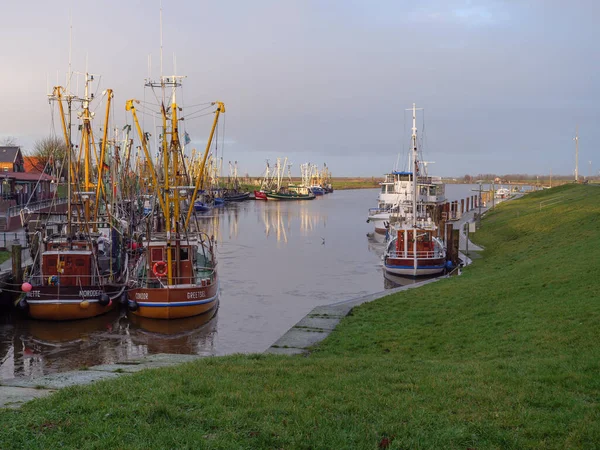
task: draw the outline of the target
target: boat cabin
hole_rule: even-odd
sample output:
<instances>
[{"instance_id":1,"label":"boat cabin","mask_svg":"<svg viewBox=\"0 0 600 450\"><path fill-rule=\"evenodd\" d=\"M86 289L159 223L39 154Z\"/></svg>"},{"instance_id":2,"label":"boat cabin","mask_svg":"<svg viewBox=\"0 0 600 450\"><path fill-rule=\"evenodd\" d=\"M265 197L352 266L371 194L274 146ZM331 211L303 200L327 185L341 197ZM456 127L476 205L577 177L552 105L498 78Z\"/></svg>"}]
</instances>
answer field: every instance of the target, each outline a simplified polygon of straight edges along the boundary
<instances>
[{"instance_id":1,"label":"boat cabin","mask_svg":"<svg viewBox=\"0 0 600 450\"><path fill-rule=\"evenodd\" d=\"M196 246L186 242L180 244L178 254L177 251L177 246L173 243L170 248L172 265L171 264L172 284L191 284L195 283L194 265ZM168 255L167 250L166 241L153 241L148 243L147 265L148 273L148 283L157 284L160 279L163 284L166 284L168 271L167 264Z\"/></svg>"},{"instance_id":2,"label":"boat cabin","mask_svg":"<svg viewBox=\"0 0 600 450\"><path fill-rule=\"evenodd\" d=\"M51 250L42 253L42 263L41 280L43 286L87 286L95 284L95 279L92 254L91 250L65 250L63 251Z\"/></svg>"},{"instance_id":3,"label":"boat cabin","mask_svg":"<svg viewBox=\"0 0 600 450\"><path fill-rule=\"evenodd\" d=\"M402 258L412 258L416 256L422 258L427 258L438 257L439 248L436 248L436 244L434 240L434 231L430 230L416 229L399 229L395 243L395 248L389 250L395 250L395 257ZM416 232L416 255L415 254L414 237ZM392 240L389 245L394 245Z\"/></svg>"}]
</instances>

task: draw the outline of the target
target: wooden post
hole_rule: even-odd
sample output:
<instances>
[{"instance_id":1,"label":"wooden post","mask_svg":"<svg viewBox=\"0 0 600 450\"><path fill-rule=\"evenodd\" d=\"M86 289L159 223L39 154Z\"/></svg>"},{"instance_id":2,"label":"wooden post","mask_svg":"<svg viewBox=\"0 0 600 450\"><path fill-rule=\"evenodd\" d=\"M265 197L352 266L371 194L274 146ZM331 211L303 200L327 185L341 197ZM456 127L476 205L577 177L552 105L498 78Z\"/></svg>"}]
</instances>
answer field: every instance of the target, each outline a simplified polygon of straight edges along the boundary
<instances>
[{"instance_id":1,"label":"wooden post","mask_svg":"<svg viewBox=\"0 0 600 450\"><path fill-rule=\"evenodd\" d=\"M22 280L22 263L21 259L22 251L22 247L17 239L12 246L12 271L15 285L21 284Z\"/></svg>"},{"instance_id":2,"label":"wooden post","mask_svg":"<svg viewBox=\"0 0 600 450\"><path fill-rule=\"evenodd\" d=\"M452 223L446 223L445 225L445 229L444 236L446 244L446 259L447 261L451 261L453 260L452 255L453 248L452 243L452 235L453 227Z\"/></svg>"},{"instance_id":3,"label":"wooden post","mask_svg":"<svg viewBox=\"0 0 600 450\"><path fill-rule=\"evenodd\" d=\"M459 248L460 230L458 229L452 229L452 258L451 260L455 268L456 267L457 267L459 263Z\"/></svg>"},{"instance_id":4,"label":"wooden post","mask_svg":"<svg viewBox=\"0 0 600 450\"><path fill-rule=\"evenodd\" d=\"M461 204L460 211L462 215L464 212L464 199L461 199L460 202Z\"/></svg>"}]
</instances>

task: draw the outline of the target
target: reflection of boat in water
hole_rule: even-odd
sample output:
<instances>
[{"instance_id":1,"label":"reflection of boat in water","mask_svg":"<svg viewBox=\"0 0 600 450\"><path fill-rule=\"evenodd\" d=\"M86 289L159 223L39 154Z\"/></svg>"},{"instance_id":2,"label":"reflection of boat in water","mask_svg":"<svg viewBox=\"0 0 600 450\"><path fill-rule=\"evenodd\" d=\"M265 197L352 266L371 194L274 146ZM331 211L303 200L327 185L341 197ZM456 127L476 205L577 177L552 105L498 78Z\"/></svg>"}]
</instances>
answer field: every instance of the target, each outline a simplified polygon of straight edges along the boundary
<instances>
[{"instance_id":1,"label":"reflection of boat in water","mask_svg":"<svg viewBox=\"0 0 600 450\"><path fill-rule=\"evenodd\" d=\"M384 269L382 270L384 279L384 289L391 289L404 286L415 284L420 282L438 277L440 275L426 276L416 277L393 274L388 272Z\"/></svg>"},{"instance_id":2,"label":"reflection of boat in water","mask_svg":"<svg viewBox=\"0 0 600 450\"><path fill-rule=\"evenodd\" d=\"M42 344L54 345L59 344L66 344L70 342L78 342L83 339L88 340L94 335L112 331L119 319L119 312L113 311L106 314L84 320L71 321L66 327L64 323L57 322L34 320L30 320L23 322L25 329L35 342Z\"/></svg>"},{"instance_id":3,"label":"reflection of boat in water","mask_svg":"<svg viewBox=\"0 0 600 450\"><path fill-rule=\"evenodd\" d=\"M214 354L214 338L217 328L217 319L216 315L218 308L216 307L206 313L197 316L174 320L167 320L153 319L136 316L129 316L131 325L129 331L133 341L138 344L148 345L148 353L208 354Z\"/></svg>"}]
</instances>

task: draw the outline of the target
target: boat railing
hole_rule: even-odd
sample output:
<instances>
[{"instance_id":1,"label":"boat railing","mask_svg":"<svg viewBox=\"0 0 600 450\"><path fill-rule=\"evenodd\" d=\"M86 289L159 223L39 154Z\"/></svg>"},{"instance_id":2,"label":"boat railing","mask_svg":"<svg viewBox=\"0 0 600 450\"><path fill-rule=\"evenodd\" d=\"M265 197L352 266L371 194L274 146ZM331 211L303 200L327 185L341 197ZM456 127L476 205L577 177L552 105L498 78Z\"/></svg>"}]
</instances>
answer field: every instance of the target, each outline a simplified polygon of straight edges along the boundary
<instances>
[{"instance_id":1,"label":"boat railing","mask_svg":"<svg viewBox=\"0 0 600 450\"><path fill-rule=\"evenodd\" d=\"M194 284L200 287L212 285L216 280L216 269L213 267L196 267L195 274L186 276L171 276L171 285L187 285ZM137 280L135 284L142 287L151 287L158 288L167 286L167 275L157 277L153 275L144 275L143 273L136 277Z\"/></svg>"},{"instance_id":2,"label":"boat railing","mask_svg":"<svg viewBox=\"0 0 600 450\"><path fill-rule=\"evenodd\" d=\"M440 258L444 256L443 252L439 250L434 250L432 251L417 251L415 256L419 259L433 259ZM411 251L397 251L393 250L389 251L387 256L391 258L398 258L403 259L410 258L410 259L414 258L415 253Z\"/></svg>"},{"instance_id":3,"label":"boat railing","mask_svg":"<svg viewBox=\"0 0 600 450\"><path fill-rule=\"evenodd\" d=\"M371 215L383 213L390 213L397 212L398 210L398 208L388 207L390 208L370 208L369 211L369 215Z\"/></svg>"},{"instance_id":4,"label":"boat railing","mask_svg":"<svg viewBox=\"0 0 600 450\"><path fill-rule=\"evenodd\" d=\"M88 287L96 285L98 282L98 276L94 275L68 275L60 274L58 275L33 275L27 278L28 282L32 284L34 291L37 286L55 286L78 287ZM91 294L87 296L95 296Z\"/></svg>"}]
</instances>

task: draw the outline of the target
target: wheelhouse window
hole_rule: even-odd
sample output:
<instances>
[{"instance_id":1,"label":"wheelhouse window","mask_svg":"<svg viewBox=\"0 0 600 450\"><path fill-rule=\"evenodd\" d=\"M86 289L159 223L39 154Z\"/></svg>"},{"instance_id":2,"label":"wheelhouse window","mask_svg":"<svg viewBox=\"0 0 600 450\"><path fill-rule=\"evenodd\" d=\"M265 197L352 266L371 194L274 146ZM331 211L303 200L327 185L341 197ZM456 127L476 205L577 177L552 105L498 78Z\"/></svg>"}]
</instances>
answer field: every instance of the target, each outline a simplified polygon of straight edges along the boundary
<instances>
[{"instance_id":1,"label":"wheelhouse window","mask_svg":"<svg viewBox=\"0 0 600 450\"><path fill-rule=\"evenodd\" d=\"M181 248L180 249L180 261L188 261L189 259L189 250L187 247L183 247Z\"/></svg>"},{"instance_id":2,"label":"wheelhouse window","mask_svg":"<svg viewBox=\"0 0 600 450\"><path fill-rule=\"evenodd\" d=\"M163 249L161 248L153 248L151 252L151 260L154 261L159 261L163 260Z\"/></svg>"}]
</instances>

